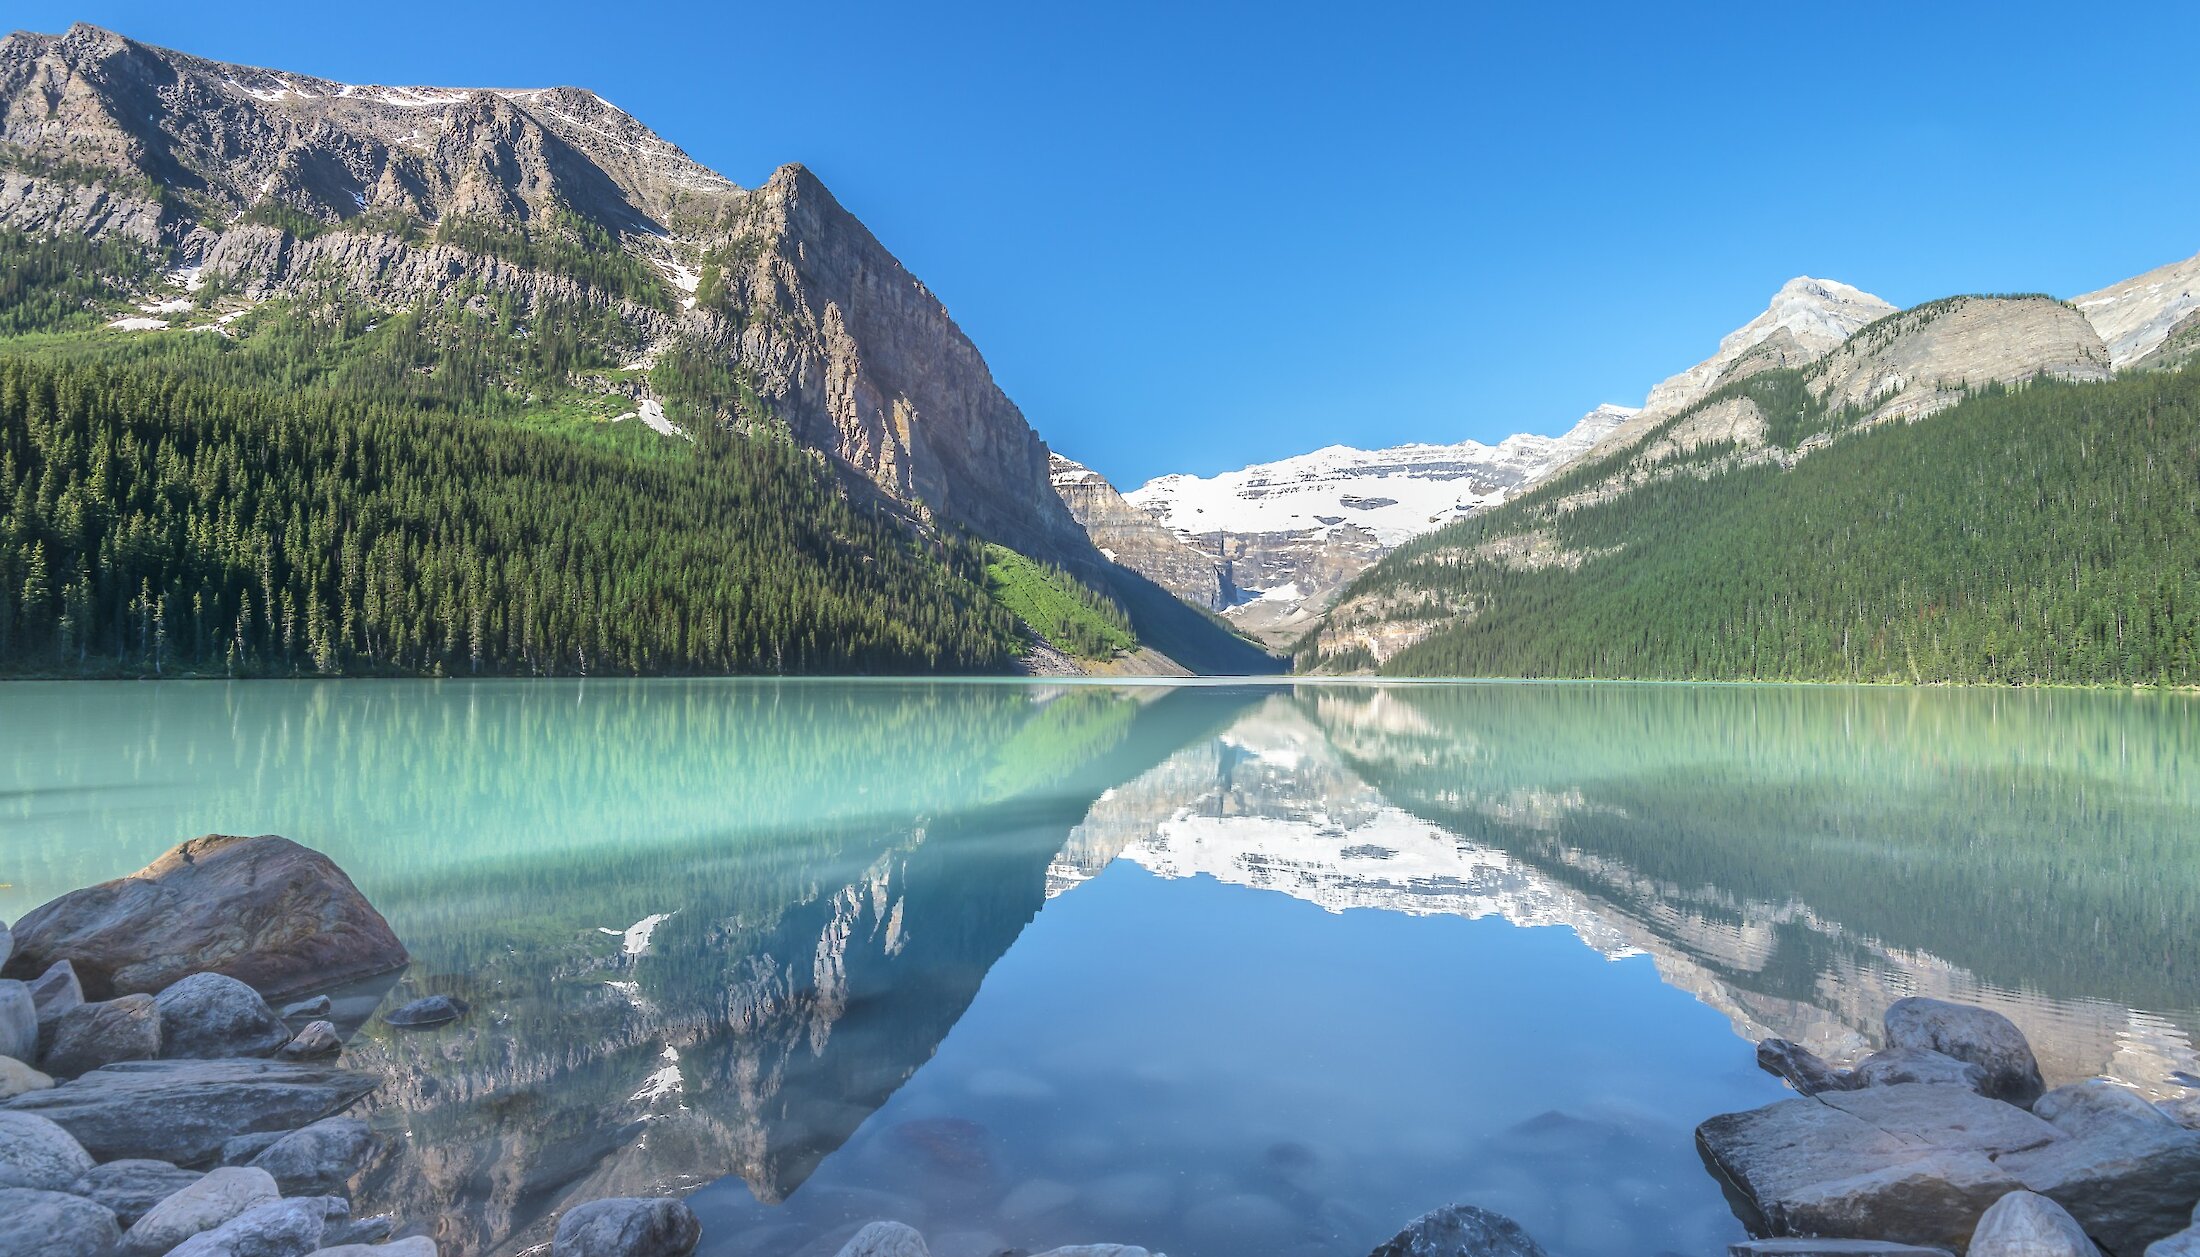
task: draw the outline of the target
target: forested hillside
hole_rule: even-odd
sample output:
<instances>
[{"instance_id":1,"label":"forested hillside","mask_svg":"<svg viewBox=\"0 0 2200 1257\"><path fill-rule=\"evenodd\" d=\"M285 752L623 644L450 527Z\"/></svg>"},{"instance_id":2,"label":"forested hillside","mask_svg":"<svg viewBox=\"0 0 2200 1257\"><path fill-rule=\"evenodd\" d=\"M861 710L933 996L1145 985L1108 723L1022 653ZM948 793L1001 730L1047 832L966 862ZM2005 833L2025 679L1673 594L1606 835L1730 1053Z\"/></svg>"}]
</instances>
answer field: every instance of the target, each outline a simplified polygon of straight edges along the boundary
<instances>
[{"instance_id":1,"label":"forested hillside","mask_svg":"<svg viewBox=\"0 0 2200 1257\"><path fill-rule=\"evenodd\" d=\"M1855 417L1816 410L1791 371L1770 373L1706 399L1748 395L1765 413L1772 456L1738 457L1730 443L1689 447L1618 493L1584 493L1604 469L1587 465L1506 506L1410 544L1365 576L1349 594L1430 630L1381 666L1386 674L2095 684L2200 684L2200 370L2132 373L2105 383L2036 382L2016 390L1986 387L1940 415L1842 433ZM1304 644L1301 665L1352 666L1352 658L1320 658ZM1794 448L1831 441L1798 462Z\"/></svg>"}]
</instances>

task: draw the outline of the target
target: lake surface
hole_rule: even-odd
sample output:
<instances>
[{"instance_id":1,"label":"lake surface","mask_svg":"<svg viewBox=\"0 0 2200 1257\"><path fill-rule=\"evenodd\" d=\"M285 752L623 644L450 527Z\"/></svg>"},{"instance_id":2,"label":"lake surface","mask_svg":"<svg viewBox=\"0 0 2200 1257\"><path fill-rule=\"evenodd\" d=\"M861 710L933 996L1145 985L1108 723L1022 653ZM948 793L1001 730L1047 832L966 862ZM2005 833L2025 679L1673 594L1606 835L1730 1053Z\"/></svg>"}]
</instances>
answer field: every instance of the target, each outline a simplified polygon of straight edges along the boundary
<instances>
[{"instance_id":1,"label":"lake surface","mask_svg":"<svg viewBox=\"0 0 2200 1257\"><path fill-rule=\"evenodd\" d=\"M1117 1239L1188 1257L1358 1257L1424 1209L1465 1200L1515 1215L1559 1257L1713 1254L1741 1233L1692 1149L1696 1121L1785 1094L1751 1064L1750 1040L1777 1033L1841 1058L1867 1051L1886 1003L1919 992L1997 1006L2029 1032L2052 1082L2105 1072L2167 1096L2200 1079L2200 702L2188 696L1718 686L595 681L0 685L0 917L141 866L177 840L207 832L281 832L331 854L392 921L416 964L365 1004L446 990L476 1005L454 1028L399 1036L370 1021L345 1060L385 1077L371 1114L397 1141L360 1205L438 1223L448 1253L522 1253L572 1200L691 1189L711 1257L832 1253L860 1221L893 1216L921 1227L941 1257Z\"/></svg>"}]
</instances>

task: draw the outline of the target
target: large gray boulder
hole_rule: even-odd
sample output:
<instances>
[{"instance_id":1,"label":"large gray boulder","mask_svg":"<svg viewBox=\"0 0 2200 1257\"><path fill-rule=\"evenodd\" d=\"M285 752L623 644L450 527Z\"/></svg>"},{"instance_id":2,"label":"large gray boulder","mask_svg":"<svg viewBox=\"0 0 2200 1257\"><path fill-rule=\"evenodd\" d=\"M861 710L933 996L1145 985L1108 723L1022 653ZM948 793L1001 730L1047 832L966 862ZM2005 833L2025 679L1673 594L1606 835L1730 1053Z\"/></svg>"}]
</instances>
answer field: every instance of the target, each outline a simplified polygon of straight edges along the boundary
<instances>
[{"instance_id":1,"label":"large gray boulder","mask_svg":"<svg viewBox=\"0 0 2200 1257\"><path fill-rule=\"evenodd\" d=\"M2079 1223L2066 1211L2050 1199L2028 1191L2011 1192L1986 1211L1973 1234L1968 1257L2098 1257L2098 1250Z\"/></svg>"},{"instance_id":2,"label":"large gray boulder","mask_svg":"<svg viewBox=\"0 0 2200 1257\"><path fill-rule=\"evenodd\" d=\"M319 1248L330 1220L348 1218L348 1204L338 1199L311 1197L281 1200L252 1208L209 1231L201 1232L170 1251L169 1257L305 1257Z\"/></svg>"},{"instance_id":3,"label":"large gray boulder","mask_svg":"<svg viewBox=\"0 0 2200 1257\"><path fill-rule=\"evenodd\" d=\"M2151 1244L2145 1251L2143 1257L2200 1257L2200 1225L2196 1225Z\"/></svg>"},{"instance_id":4,"label":"large gray boulder","mask_svg":"<svg viewBox=\"0 0 2200 1257\"><path fill-rule=\"evenodd\" d=\"M1933 1083L1909 1083L1824 1095L1821 1102L1856 1117L1911 1144L1941 1150L1973 1150L1992 1156L2037 1147L2064 1137L2056 1127L2015 1106L1987 1098L1965 1086Z\"/></svg>"},{"instance_id":5,"label":"large gray boulder","mask_svg":"<svg viewBox=\"0 0 2200 1257\"><path fill-rule=\"evenodd\" d=\"M249 1162L270 1174L284 1194L350 1195L356 1181L379 1147L368 1124L354 1117L333 1117L319 1121L279 1138Z\"/></svg>"},{"instance_id":6,"label":"large gray boulder","mask_svg":"<svg viewBox=\"0 0 2200 1257\"><path fill-rule=\"evenodd\" d=\"M1984 1095L2027 1108L2046 1090L2038 1065L2024 1034L2003 1015L1983 1008L1912 996L1892 1003L1882 1018L1886 1044L1891 1048L1932 1051L1980 1066L1986 1073Z\"/></svg>"},{"instance_id":7,"label":"large gray boulder","mask_svg":"<svg viewBox=\"0 0 2200 1257\"><path fill-rule=\"evenodd\" d=\"M1954 1085L1982 1093L1987 1085L1986 1070L1977 1064L1930 1050L1900 1047L1884 1049L1864 1058L1850 1073L1854 1088L1880 1087L1917 1083Z\"/></svg>"},{"instance_id":8,"label":"large gray boulder","mask_svg":"<svg viewBox=\"0 0 2200 1257\"><path fill-rule=\"evenodd\" d=\"M65 1013L53 1023L52 1043L39 1062L44 1071L57 1077L73 1077L114 1063L156 1059L161 1051L161 1019L153 996L134 994L103 1002L84 1004Z\"/></svg>"},{"instance_id":9,"label":"large gray boulder","mask_svg":"<svg viewBox=\"0 0 2200 1257\"><path fill-rule=\"evenodd\" d=\"M862 1227L839 1251L837 1257L930 1257L928 1246L920 1233L908 1225L894 1221L874 1221Z\"/></svg>"},{"instance_id":10,"label":"large gray boulder","mask_svg":"<svg viewBox=\"0 0 2200 1257\"><path fill-rule=\"evenodd\" d=\"M0 1111L0 1186L64 1192L93 1167L93 1158L66 1129L47 1119L33 1115Z\"/></svg>"},{"instance_id":11,"label":"large gray boulder","mask_svg":"<svg viewBox=\"0 0 2200 1257\"><path fill-rule=\"evenodd\" d=\"M700 1222L684 1202L665 1198L613 1198L584 1203L564 1211L553 1236L552 1257L683 1257L695 1249L701 1234Z\"/></svg>"},{"instance_id":12,"label":"large gray boulder","mask_svg":"<svg viewBox=\"0 0 2200 1257\"><path fill-rule=\"evenodd\" d=\"M2000 1166L2030 1190L2047 1197L2070 1212L2097 1243L2115 1257L2143 1253L2147 1246L2185 1228L2191 1221L2195 1201L2200 1201L2200 1132L2135 1120L2103 1125L2079 1135L1998 1159Z\"/></svg>"},{"instance_id":13,"label":"large gray boulder","mask_svg":"<svg viewBox=\"0 0 2200 1257\"><path fill-rule=\"evenodd\" d=\"M195 972L215 972L235 978L274 999L396 970L410 957L387 924L340 869L325 857L282 837L215 836L195 839L173 848L138 873L63 896L34 910L16 923L16 949L4 976L27 977L63 957L71 960L86 992L94 997L156 992Z\"/></svg>"},{"instance_id":14,"label":"large gray boulder","mask_svg":"<svg viewBox=\"0 0 2200 1257\"><path fill-rule=\"evenodd\" d=\"M93 1166L68 1189L71 1193L91 1199L113 1211L119 1225L128 1229L156 1205L202 1178L202 1172L183 1169L167 1162L148 1159L122 1159Z\"/></svg>"},{"instance_id":15,"label":"large gray boulder","mask_svg":"<svg viewBox=\"0 0 2200 1257\"><path fill-rule=\"evenodd\" d=\"M59 1192L20 1188L0 1188L0 1257L104 1257L113 1252L121 1232L111 1211L91 1200Z\"/></svg>"},{"instance_id":16,"label":"large gray boulder","mask_svg":"<svg viewBox=\"0 0 2200 1257\"><path fill-rule=\"evenodd\" d=\"M1824 1236L1879 1239L1960 1251L1982 1213L2003 1195L2024 1185L1996 1166L1986 1153L1964 1146L1935 1148L1914 1133L1892 1133L1826 1101L1873 1094L1861 1092L1785 1101L1754 1110L1717 1116L1698 1126L1697 1141L1706 1161L1749 1209L1752 1230L1772 1236ZM1960 1092L1959 1088L1933 1088L1935 1092Z\"/></svg>"},{"instance_id":17,"label":"large gray boulder","mask_svg":"<svg viewBox=\"0 0 2200 1257\"><path fill-rule=\"evenodd\" d=\"M38 1021L42 1027L85 1002L81 985L73 966L66 958L56 961L42 973L27 982L36 1006Z\"/></svg>"},{"instance_id":18,"label":"large gray boulder","mask_svg":"<svg viewBox=\"0 0 2200 1257\"><path fill-rule=\"evenodd\" d=\"M343 1110L375 1087L374 1077L321 1065L261 1060L141 1061L109 1066L47 1091L33 1092L0 1106L0 1112L28 1112L52 1119L98 1158L147 1157L191 1166L216 1161L227 1139L252 1132L292 1130Z\"/></svg>"},{"instance_id":19,"label":"large gray boulder","mask_svg":"<svg viewBox=\"0 0 2200 1257\"><path fill-rule=\"evenodd\" d=\"M188 976L164 988L155 998L161 1020L162 1056L172 1059L214 1059L236 1056L260 1056L274 1053L291 1039L288 1027L256 991L234 978L213 972Z\"/></svg>"},{"instance_id":20,"label":"large gray boulder","mask_svg":"<svg viewBox=\"0 0 2200 1257\"><path fill-rule=\"evenodd\" d=\"M23 982L12 980L0 980L0 1055L24 1061L35 1061L38 1054L38 1022L35 1002L28 986Z\"/></svg>"},{"instance_id":21,"label":"large gray boulder","mask_svg":"<svg viewBox=\"0 0 2200 1257\"><path fill-rule=\"evenodd\" d=\"M2051 1123L2068 1135L2080 1136L2096 1131L2135 1122L2145 1125L2177 1127L2175 1119L2133 1091L2103 1079L2093 1079L2060 1087L2046 1093L2033 1105L2032 1112Z\"/></svg>"},{"instance_id":22,"label":"large gray boulder","mask_svg":"<svg viewBox=\"0 0 2200 1257\"><path fill-rule=\"evenodd\" d=\"M264 1171L243 1167L224 1167L213 1170L160 1201L135 1222L124 1235L123 1244L129 1257L159 1257L196 1235L213 1230L248 1211L280 1199L281 1194L274 1179Z\"/></svg>"},{"instance_id":23,"label":"large gray boulder","mask_svg":"<svg viewBox=\"0 0 2200 1257\"><path fill-rule=\"evenodd\" d=\"M1475 1206L1454 1204L1424 1214L1371 1253L1370 1257L1547 1257L1546 1251L1515 1222L1502 1215Z\"/></svg>"},{"instance_id":24,"label":"large gray boulder","mask_svg":"<svg viewBox=\"0 0 2200 1257\"><path fill-rule=\"evenodd\" d=\"M1737 1242L1729 1246L1729 1257L1954 1257L1947 1249L1883 1241L1814 1237L1788 1237L1773 1239L1755 1239Z\"/></svg>"}]
</instances>

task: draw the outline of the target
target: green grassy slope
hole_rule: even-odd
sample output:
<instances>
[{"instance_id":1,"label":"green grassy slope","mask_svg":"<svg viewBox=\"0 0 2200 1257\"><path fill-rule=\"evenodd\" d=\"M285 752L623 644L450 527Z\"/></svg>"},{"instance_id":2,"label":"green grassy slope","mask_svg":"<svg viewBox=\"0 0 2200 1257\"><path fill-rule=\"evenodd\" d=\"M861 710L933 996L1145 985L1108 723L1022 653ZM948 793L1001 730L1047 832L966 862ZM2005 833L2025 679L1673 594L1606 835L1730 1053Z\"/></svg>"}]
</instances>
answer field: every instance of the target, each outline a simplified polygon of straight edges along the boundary
<instances>
[{"instance_id":1,"label":"green grassy slope","mask_svg":"<svg viewBox=\"0 0 2200 1257\"><path fill-rule=\"evenodd\" d=\"M1061 569L1039 562L1000 545L985 545L985 577L989 594L1059 651L1079 659L1104 660L1137 648L1137 640L1123 611L1106 596L1084 585Z\"/></svg>"}]
</instances>

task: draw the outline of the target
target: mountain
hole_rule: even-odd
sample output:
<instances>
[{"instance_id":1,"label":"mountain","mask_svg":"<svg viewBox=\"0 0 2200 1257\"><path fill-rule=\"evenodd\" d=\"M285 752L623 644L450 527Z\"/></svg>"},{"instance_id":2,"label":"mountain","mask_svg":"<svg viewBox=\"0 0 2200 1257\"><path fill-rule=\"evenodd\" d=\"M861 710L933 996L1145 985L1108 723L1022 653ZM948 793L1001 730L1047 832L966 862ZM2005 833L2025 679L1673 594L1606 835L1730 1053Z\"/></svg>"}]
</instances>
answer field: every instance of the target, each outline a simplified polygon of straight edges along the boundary
<instances>
[{"instance_id":1,"label":"mountain","mask_svg":"<svg viewBox=\"0 0 2200 1257\"><path fill-rule=\"evenodd\" d=\"M2073 304L2091 322L2106 344L2113 365L2119 368L2139 362L2192 328L2195 315L2200 315L2200 255L2074 298Z\"/></svg>"},{"instance_id":2,"label":"mountain","mask_svg":"<svg viewBox=\"0 0 2200 1257\"><path fill-rule=\"evenodd\" d=\"M849 510L894 522L900 533L863 539L863 561L824 557L848 530L828 524L781 556L862 602L861 564L897 566L905 546L948 587L979 588L974 565L951 554L968 533L1063 569L1104 598L1142 582L1101 556L1052 488L1047 449L937 298L801 165L786 165L753 190L728 182L592 92L566 87L521 90L362 85L205 60L80 24L60 36L17 32L0 41L0 224L20 279L0 299L0 333L63 331L82 342L67 353L166 371L210 348L178 348L175 332L203 328L228 346L371 312L307 386L377 400L344 373L405 377L392 354L367 341L406 315L413 371L473 377L495 396L465 399L467 413L503 407L518 426L622 446L622 456L652 460L708 428L752 442L781 434L817 456ZM1162 636L1190 632L1192 650L1260 666L1223 628L1140 608ZM918 613L916 650L893 667L948 650L937 615ZM334 654L338 665L406 668L358 637ZM297 365L264 353L260 380L288 391ZM631 666L711 666L686 649ZM576 643L558 640L532 664L573 655ZM967 664L994 667L1002 652L983 646ZM782 657L831 654L781 641ZM724 527L726 519L684 519L679 527ZM47 613L59 620L64 599L57 586ZM546 348L535 322L559 333Z\"/></svg>"},{"instance_id":3,"label":"mountain","mask_svg":"<svg viewBox=\"0 0 2200 1257\"><path fill-rule=\"evenodd\" d=\"M2038 296L1948 298L1869 322L1814 362L1738 373L1739 357L1704 395L1666 415L1652 411L1537 488L1495 510L1402 547L1355 582L1305 649L1302 664L1417 674L2086 683L2190 683L2200 676L2200 595L2188 556L2200 550L2200 487L2188 473L2200 455L2200 372L2111 374L2112 349L2080 306ZM2126 333L2144 320L2108 321L2131 353L2145 347Z\"/></svg>"},{"instance_id":4,"label":"mountain","mask_svg":"<svg viewBox=\"0 0 2200 1257\"><path fill-rule=\"evenodd\" d=\"M1107 559L1137 571L1190 604L1219 612L1235 605L1237 598L1225 566L1215 557L1200 550L1127 501L1102 475L1056 452L1051 458L1051 483L1069 511Z\"/></svg>"}]
</instances>

